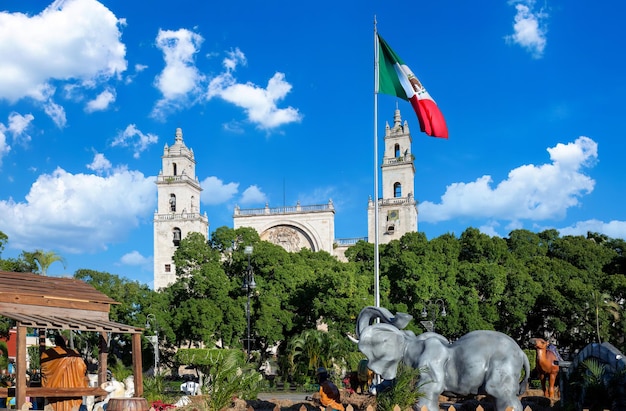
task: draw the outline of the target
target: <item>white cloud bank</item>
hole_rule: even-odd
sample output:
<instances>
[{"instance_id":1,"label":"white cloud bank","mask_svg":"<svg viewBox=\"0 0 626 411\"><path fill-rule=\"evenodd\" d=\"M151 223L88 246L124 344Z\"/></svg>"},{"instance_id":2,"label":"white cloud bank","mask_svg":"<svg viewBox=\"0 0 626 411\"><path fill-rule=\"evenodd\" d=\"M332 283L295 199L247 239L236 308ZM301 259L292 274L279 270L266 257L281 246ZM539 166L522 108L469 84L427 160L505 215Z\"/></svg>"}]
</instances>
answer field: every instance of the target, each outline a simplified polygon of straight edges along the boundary
<instances>
[{"instance_id":1,"label":"white cloud bank","mask_svg":"<svg viewBox=\"0 0 626 411\"><path fill-rule=\"evenodd\" d=\"M524 165L510 171L507 178L494 186L492 176L486 175L467 183L454 183L448 186L439 203L424 201L419 205L420 221L434 223L456 219L488 220L481 227L481 231L493 235L497 232L496 228L501 226L511 230L522 227L522 221L530 221L537 225L548 220L559 220L565 217L569 208L579 206L581 197L592 192L596 182L584 173L584 169L593 166L598 161L597 143L588 137L581 136L573 142L565 144L560 143L553 147L547 149L551 160L551 164L535 165ZM563 234L582 234L588 231L596 231L622 238L626 233L626 222L614 221L607 223L594 220L589 220L568 228L558 229Z\"/></svg>"},{"instance_id":2,"label":"white cloud bank","mask_svg":"<svg viewBox=\"0 0 626 411\"><path fill-rule=\"evenodd\" d=\"M283 100L292 89L292 85L287 82L283 73L277 72L269 79L267 85L263 87L250 82L240 83L234 75L236 68L248 64L243 52L237 48L229 52L222 62L223 72L211 78L201 73L195 65L195 58L203 42L203 38L198 34L185 29L173 30L160 30L156 40L156 46L163 51L165 67L155 80L155 86L163 96L155 105L151 116L163 120L169 113L197 103L219 98L243 109L247 116L247 120L258 128L268 131L289 123L300 122L302 117L298 110L292 107L279 108L277 103ZM239 127L228 127L235 129Z\"/></svg>"},{"instance_id":3,"label":"white cloud bank","mask_svg":"<svg viewBox=\"0 0 626 411\"><path fill-rule=\"evenodd\" d=\"M31 16L21 13L0 12L0 95L0 99L4 99L12 103L25 98L30 98L37 102L58 127L63 128L67 121L64 107L55 101L56 88L53 83L73 84L84 91L95 89L112 78L119 77L127 68L125 45L120 40L121 36L120 27L125 24L124 20L116 18L112 12L96 0L57 0L37 15ZM107 98L101 94L99 102L97 98L87 110L102 107Z\"/></svg>"},{"instance_id":4,"label":"white cloud bank","mask_svg":"<svg viewBox=\"0 0 626 411\"><path fill-rule=\"evenodd\" d=\"M0 201L0 224L3 232L9 236L12 248L21 249L53 249L70 253L93 252L107 249L109 244L124 242L128 234L140 224L142 218L150 216L156 205L156 188L153 177L145 177L142 173L121 168L113 170L108 176L99 176L91 174L72 174L58 167L53 173L40 175L31 187L24 202L16 202L12 199ZM110 167L104 159L96 155L90 168L105 168Z\"/></svg>"}]
</instances>

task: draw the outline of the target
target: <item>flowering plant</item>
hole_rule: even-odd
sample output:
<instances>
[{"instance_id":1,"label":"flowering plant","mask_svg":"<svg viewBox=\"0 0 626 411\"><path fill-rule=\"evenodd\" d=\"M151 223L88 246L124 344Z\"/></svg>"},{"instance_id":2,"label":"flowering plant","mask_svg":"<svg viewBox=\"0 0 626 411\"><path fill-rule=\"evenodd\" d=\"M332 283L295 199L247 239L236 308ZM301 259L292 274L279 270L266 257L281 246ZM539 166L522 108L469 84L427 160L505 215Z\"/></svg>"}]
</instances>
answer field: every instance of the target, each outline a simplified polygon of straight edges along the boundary
<instances>
[{"instance_id":1,"label":"flowering plant","mask_svg":"<svg viewBox=\"0 0 626 411\"><path fill-rule=\"evenodd\" d=\"M160 400L156 400L151 403L151 409L153 409L156 411L164 411L168 409L169 408L175 408L175 405L173 404L164 403L164 402Z\"/></svg>"}]
</instances>

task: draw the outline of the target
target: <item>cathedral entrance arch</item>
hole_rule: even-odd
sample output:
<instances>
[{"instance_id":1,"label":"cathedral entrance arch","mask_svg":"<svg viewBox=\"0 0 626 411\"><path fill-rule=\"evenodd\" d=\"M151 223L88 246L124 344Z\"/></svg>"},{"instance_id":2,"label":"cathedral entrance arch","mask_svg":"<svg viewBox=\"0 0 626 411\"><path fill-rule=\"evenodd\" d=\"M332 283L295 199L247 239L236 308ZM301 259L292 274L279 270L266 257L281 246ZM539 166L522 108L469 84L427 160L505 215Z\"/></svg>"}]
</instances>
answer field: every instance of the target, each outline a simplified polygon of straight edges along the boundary
<instances>
[{"instance_id":1,"label":"cathedral entrance arch","mask_svg":"<svg viewBox=\"0 0 626 411\"><path fill-rule=\"evenodd\" d=\"M289 252L296 252L304 248L314 251L319 251L319 246L316 246L312 233L306 231L306 229L290 224L278 224L263 231L260 235L260 239L280 246Z\"/></svg>"}]
</instances>

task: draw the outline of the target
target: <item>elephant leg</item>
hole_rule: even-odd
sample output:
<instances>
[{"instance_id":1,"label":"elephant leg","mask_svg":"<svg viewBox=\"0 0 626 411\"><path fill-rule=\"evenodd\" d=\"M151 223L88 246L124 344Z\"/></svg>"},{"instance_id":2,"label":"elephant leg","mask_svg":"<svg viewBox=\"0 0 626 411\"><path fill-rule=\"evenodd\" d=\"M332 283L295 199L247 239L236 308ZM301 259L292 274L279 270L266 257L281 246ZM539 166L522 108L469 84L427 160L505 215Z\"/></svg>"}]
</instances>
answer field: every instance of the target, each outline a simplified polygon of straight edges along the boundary
<instances>
[{"instance_id":1,"label":"elephant leg","mask_svg":"<svg viewBox=\"0 0 626 411\"><path fill-rule=\"evenodd\" d=\"M425 406L427 411L439 411L439 394L431 392L426 392L424 396L413 406L413 411L424 411L423 407Z\"/></svg>"},{"instance_id":2,"label":"elephant leg","mask_svg":"<svg viewBox=\"0 0 626 411\"><path fill-rule=\"evenodd\" d=\"M517 396L512 396L508 398L504 397L495 398L495 405L497 411L506 411L511 409L511 408L515 411L523 411L522 403Z\"/></svg>"},{"instance_id":3,"label":"elephant leg","mask_svg":"<svg viewBox=\"0 0 626 411\"><path fill-rule=\"evenodd\" d=\"M511 376L511 373L504 370L500 370L496 369L488 378L484 386L486 393L493 397L495 400L497 411L505 411L511 407L516 411L522 411L522 405L517 395L518 394L519 386L518 379Z\"/></svg>"}]
</instances>

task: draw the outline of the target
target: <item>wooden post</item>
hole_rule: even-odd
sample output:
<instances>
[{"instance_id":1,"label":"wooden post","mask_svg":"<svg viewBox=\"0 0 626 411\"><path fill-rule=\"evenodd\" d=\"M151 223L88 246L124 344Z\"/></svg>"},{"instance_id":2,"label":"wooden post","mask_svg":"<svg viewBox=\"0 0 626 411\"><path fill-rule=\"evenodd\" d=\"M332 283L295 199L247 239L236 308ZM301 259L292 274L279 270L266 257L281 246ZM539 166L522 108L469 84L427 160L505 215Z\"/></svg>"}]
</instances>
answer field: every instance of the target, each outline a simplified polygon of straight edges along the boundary
<instances>
[{"instance_id":1,"label":"wooden post","mask_svg":"<svg viewBox=\"0 0 626 411\"><path fill-rule=\"evenodd\" d=\"M106 332L101 332L100 335L99 347L98 360L98 386L100 386L107 381L108 355L108 336Z\"/></svg>"},{"instance_id":2,"label":"wooden post","mask_svg":"<svg viewBox=\"0 0 626 411\"><path fill-rule=\"evenodd\" d=\"M26 390L26 373L27 369L26 362L26 353L27 355L26 340L27 328L23 326L18 325L17 328L16 355L17 358L15 370L16 376L16 392L15 396L16 400L16 409L21 410L23 405L25 404Z\"/></svg>"},{"instance_id":3,"label":"wooden post","mask_svg":"<svg viewBox=\"0 0 626 411\"><path fill-rule=\"evenodd\" d=\"M142 362L141 339L141 333L133 333L132 336L132 351L134 383L135 396L140 398L143 394L143 385Z\"/></svg>"}]
</instances>

